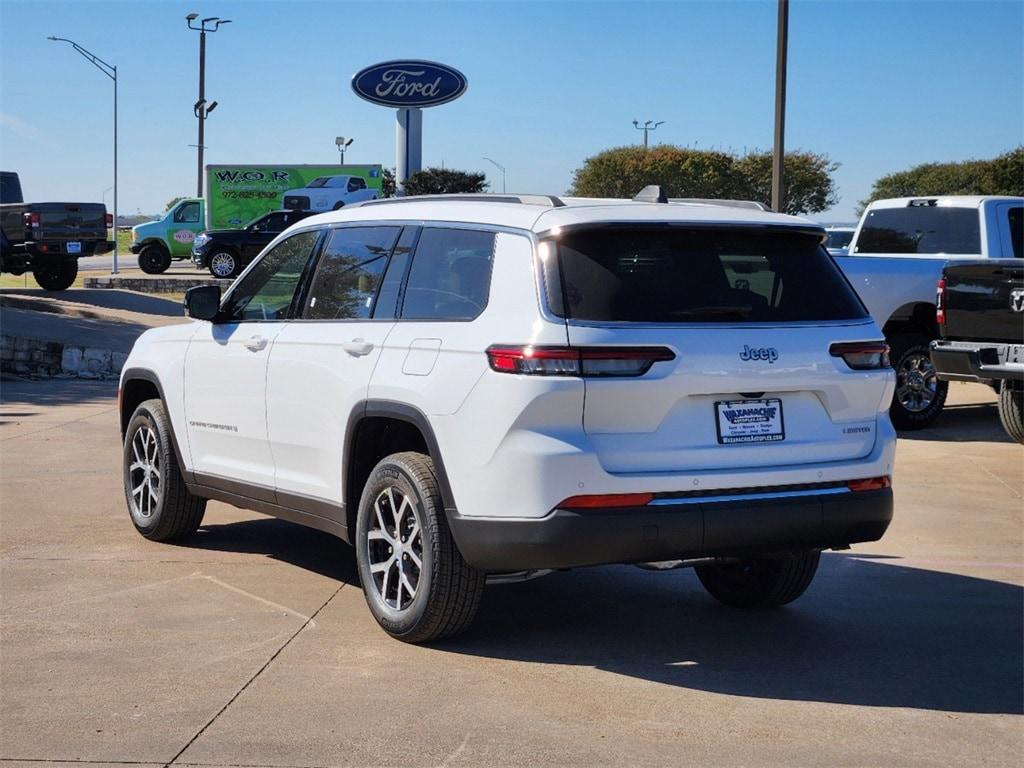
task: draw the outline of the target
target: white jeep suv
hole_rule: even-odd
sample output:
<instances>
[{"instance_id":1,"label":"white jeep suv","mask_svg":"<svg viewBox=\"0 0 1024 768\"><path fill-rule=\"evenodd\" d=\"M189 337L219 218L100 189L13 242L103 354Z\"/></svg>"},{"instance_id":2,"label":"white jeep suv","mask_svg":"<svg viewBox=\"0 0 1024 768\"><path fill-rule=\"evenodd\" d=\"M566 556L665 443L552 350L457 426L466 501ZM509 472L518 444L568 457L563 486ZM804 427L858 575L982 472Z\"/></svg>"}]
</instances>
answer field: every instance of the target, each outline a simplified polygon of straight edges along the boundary
<instances>
[{"instance_id":1,"label":"white jeep suv","mask_svg":"<svg viewBox=\"0 0 1024 768\"><path fill-rule=\"evenodd\" d=\"M367 604L384 630L403 641L426 641L459 632L471 623L487 579L524 578L547 570L615 563L693 565L709 593L730 606L761 607L785 604L802 594L815 574L821 550L879 539L891 520L895 435L887 413L895 382L881 333L822 245L825 231L804 219L724 205L668 203L656 188L630 202L499 195L381 200L305 219L278 236L221 297L219 287L192 288L184 303L195 323L151 329L139 338L121 375L120 400L125 495L133 524L149 540L170 540L195 533L209 498L322 529L353 544Z\"/></svg>"}]
</instances>

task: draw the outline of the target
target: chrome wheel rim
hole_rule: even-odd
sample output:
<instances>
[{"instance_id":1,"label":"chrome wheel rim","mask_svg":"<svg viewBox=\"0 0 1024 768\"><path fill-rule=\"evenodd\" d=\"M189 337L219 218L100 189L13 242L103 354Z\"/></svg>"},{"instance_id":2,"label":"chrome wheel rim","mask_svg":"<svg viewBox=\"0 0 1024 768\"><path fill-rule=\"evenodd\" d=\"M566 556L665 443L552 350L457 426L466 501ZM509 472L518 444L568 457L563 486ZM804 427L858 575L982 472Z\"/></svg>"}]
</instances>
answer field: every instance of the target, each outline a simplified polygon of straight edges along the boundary
<instances>
[{"instance_id":1,"label":"chrome wheel rim","mask_svg":"<svg viewBox=\"0 0 1024 768\"><path fill-rule=\"evenodd\" d=\"M230 254L222 253L218 253L213 256L211 260L211 270L219 277L228 277L234 269L235 264L234 259Z\"/></svg>"},{"instance_id":2,"label":"chrome wheel rim","mask_svg":"<svg viewBox=\"0 0 1024 768\"><path fill-rule=\"evenodd\" d=\"M902 406L909 412L921 412L927 410L934 400L937 392L938 380L935 368L927 354L916 353L903 358L897 370L897 397Z\"/></svg>"},{"instance_id":3,"label":"chrome wheel rim","mask_svg":"<svg viewBox=\"0 0 1024 768\"><path fill-rule=\"evenodd\" d=\"M390 486L378 495L373 503L373 512L367 530L367 558L372 584L378 598L389 608L400 611L408 607L416 596L421 576L423 551L421 525L415 501L396 487Z\"/></svg>"},{"instance_id":4,"label":"chrome wheel rim","mask_svg":"<svg viewBox=\"0 0 1024 768\"><path fill-rule=\"evenodd\" d=\"M147 425L142 425L133 435L131 443L132 456L128 474L132 514L139 522L148 522L154 513L159 502L161 491L161 473L158 441L154 430Z\"/></svg>"}]
</instances>

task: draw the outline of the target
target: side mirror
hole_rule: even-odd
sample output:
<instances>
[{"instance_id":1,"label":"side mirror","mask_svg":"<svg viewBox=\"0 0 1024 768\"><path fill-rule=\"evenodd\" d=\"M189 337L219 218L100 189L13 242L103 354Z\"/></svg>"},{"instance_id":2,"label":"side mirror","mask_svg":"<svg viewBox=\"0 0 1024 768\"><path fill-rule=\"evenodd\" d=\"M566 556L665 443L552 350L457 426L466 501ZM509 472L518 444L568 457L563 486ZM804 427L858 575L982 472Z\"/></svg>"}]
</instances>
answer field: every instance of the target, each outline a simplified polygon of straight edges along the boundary
<instances>
[{"instance_id":1,"label":"side mirror","mask_svg":"<svg viewBox=\"0 0 1024 768\"><path fill-rule=\"evenodd\" d=\"M185 291L184 306L186 315L194 319L213 321L217 316L220 310L221 290L220 286L195 286Z\"/></svg>"}]
</instances>

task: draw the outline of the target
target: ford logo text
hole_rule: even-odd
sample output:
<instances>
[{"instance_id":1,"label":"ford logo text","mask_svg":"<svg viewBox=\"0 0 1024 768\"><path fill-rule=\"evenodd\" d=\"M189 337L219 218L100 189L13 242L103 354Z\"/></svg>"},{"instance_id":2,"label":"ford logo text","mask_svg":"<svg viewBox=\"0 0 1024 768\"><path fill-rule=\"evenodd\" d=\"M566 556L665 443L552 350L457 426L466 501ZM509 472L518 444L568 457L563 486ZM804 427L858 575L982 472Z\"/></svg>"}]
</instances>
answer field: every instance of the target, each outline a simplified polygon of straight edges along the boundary
<instances>
[{"instance_id":1,"label":"ford logo text","mask_svg":"<svg viewBox=\"0 0 1024 768\"><path fill-rule=\"evenodd\" d=\"M467 79L462 73L451 67L434 62L415 60L383 62L360 70L352 77L352 87L356 94L366 100L380 105L401 108L411 108L435 106L449 102L461 96L467 88Z\"/></svg>"}]
</instances>

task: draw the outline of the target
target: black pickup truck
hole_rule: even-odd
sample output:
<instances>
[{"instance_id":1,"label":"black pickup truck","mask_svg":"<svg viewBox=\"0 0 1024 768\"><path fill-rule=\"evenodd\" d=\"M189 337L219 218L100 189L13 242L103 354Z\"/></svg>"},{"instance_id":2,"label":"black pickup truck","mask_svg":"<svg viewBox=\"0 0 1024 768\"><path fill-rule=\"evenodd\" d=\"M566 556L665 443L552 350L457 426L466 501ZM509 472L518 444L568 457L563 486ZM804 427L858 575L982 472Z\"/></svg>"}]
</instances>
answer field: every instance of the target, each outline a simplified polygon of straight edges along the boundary
<instances>
[{"instance_id":1,"label":"black pickup truck","mask_svg":"<svg viewBox=\"0 0 1024 768\"><path fill-rule=\"evenodd\" d=\"M20 275L31 270L37 283L45 290L58 291L68 288L77 276L79 258L107 252L113 249L113 241L108 240L108 230L113 224L102 203L24 203L17 173L0 171L0 271Z\"/></svg>"},{"instance_id":2,"label":"black pickup truck","mask_svg":"<svg viewBox=\"0 0 1024 768\"><path fill-rule=\"evenodd\" d=\"M937 322L942 338L931 342L931 359L940 379L988 383L999 392L999 414L1007 434L1024 444L1024 258L947 263L938 284L937 305Z\"/></svg>"}]
</instances>

